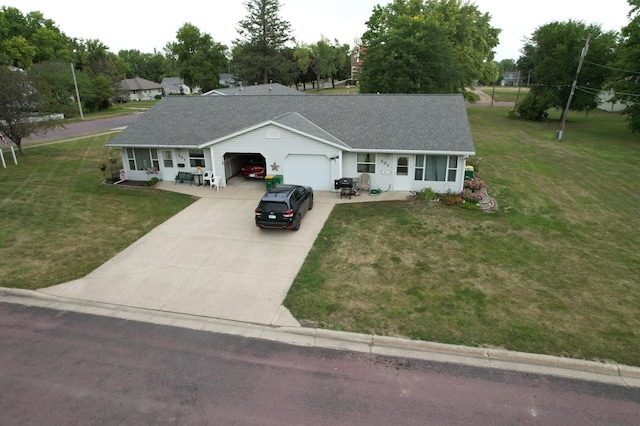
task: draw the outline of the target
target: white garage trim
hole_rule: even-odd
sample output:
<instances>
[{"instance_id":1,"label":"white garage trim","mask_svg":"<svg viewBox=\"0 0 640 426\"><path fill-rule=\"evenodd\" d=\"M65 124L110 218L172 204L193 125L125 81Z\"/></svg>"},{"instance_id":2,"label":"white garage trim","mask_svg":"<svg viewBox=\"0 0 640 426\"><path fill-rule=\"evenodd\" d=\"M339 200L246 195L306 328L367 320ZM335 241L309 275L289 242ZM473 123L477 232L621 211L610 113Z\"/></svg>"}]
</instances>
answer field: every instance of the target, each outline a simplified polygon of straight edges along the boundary
<instances>
[{"instance_id":1,"label":"white garage trim","mask_svg":"<svg viewBox=\"0 0 640 426\"><path fill-rule=\"evenodd\" d=\"M286 183L310 186L315 190L333 190L333 182L331 179L331 170L330 159L325 155L290 154L286 158L284 177L284 182Z\"/></svg>"}]
</instances>

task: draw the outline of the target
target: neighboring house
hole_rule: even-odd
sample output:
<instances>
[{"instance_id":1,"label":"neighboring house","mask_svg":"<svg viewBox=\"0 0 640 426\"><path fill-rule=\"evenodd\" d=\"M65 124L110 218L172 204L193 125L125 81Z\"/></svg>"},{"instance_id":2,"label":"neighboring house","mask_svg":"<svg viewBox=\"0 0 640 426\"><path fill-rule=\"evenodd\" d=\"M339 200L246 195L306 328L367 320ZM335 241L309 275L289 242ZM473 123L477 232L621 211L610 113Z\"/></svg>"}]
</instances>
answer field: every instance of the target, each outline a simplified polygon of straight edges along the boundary
<instances>
[{"instance_id":1,"label":"neighboring house","mask_svg":"<svg viewBox=\"0 0 640 426\"><path fill-rule=\"evenodd\" d=\"M234 75L230 73L221 73L220 77L219 78L219 84L223 86L233 86L236 84L236 80Z\"/></svg>"},{"instance_id":2,"label":"neighboring house","mask_svg":"<svg viewBox=\"0 0 640 426\"><path fill-rule=\"evenodd\" d=\"M237 95L304 95L304 92L276 83L270 84L262 84L246 86L241 85L236 87L221 88L212 90L202 94L201 96L214 96Z\"/></svg>"},{"instance_id":3,"label":"neighboring house","mask_svg":"<svg viewBox=\"0 0 640 426\"><path fill-rule=\"evenodd\" d=\"M316 190L335 190L334 181L343 177L358 178L363 173L370 174L371 188L401 191L420 190L428 186L437 192L460 192L463 186L466 157L476 154L462 95L411 95L261 96L228 96L166 97L106 145L120 148L125 171L129 180L147 180L146 168L157 167L160 179L172 181L179 171L195 172L197 166L221 177L221 188L231 178L237 176L249 156L261 155L265 160L268 174L282 175L284 183L309 185Z\"/></svg>"},{"instance_id":4,"label":"neighboring house","mask_svg":"<svg viewBox=\"0 0 640 426\"><path fill-rule=\"evenodd\" d=\"M501 84L503 86L518 86L520 83L520 71L505 71L504 74Z\"/></svg>"},{"instance_id":5,"label":"neighboring house","mask_svg":"<svg viewBox=\"0 0 640 426\"><path fill-rule=\"evenodd\" d=\"M620 112L624 110L628 105L617 100L613 102L610 101L615 94L614 90L604 90L599 93L598 100L598 109L609 112Z\"/></svg>"},{"instance_id":6,"label":"neighboring house","mask_svg":"<svg viewBox=\"0 0 640 426\"><path fill-rule=\"evenodd\" d=\"M164 77L160 83L164 91L164 95L186 95L190 94L190 90L188 86L185 85L183 79L176 77Z\"/></svg>"},{"instance_id":7,"label":"neighboring house","mask_svg":"<svg viewBox=\"0 0 640 426\"><path fill-rule=\"evenodd\" d=\"M137 78L121 80L119 93L120 92L127 96L129 100L134 101L155 99L156 96L163 96L162 85L151 81L136 77Z\"/></svg>"}]
</instances>

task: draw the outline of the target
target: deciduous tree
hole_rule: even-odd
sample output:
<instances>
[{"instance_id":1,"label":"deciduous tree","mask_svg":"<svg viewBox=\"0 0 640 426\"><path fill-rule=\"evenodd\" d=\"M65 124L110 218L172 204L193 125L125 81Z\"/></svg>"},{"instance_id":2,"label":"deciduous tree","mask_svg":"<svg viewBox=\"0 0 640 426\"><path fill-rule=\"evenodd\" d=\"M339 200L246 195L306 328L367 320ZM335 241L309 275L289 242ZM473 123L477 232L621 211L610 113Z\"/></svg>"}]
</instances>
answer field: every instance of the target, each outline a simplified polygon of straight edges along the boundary
<instances>
[{"instance_id":1,"label":"deciduous tree","mask_svg":"<svg viewBox=\"0 0 640 426\"><path fill-rule=\"evenodd\" d=\"M15 143L20 153L24 155L22 140L33 134L43 133L52 128L61 125L59 121L50 119L49 115L58 109L55 101L47 97L48 91L44 82L22 70L12 69L6 66L0 66L0 134L4 135L5 142L9 139Z\"/></svg>"},{"instance_id":2,"label":"deciduous tree","mask_svg":"<svg viewBox=\"0 0 640 426\"><path fill-rule=\"evenodd\" d=\"M536 29L523 50L528 57L520 58L518 62L532 67L532 76L535 83L530 86L530 91L517 109L522 117L535 120L541 119L549 108L560 108L564 113L577 72L579 63L588 38L589 43L585 62L580 70L578 82L579 85L572 98L570 109L578 112L597 108L599 94L610 72L606 66L612 59L616 43L616 32L603 32L598 24L588 25L582 22L570 20L566 22L552 22Z\"/></svg>"},{"instance_id":3,"label":"deciduous tree","mask_svg":"<svg viewBox=\"0 0 640 426\"><path fill-rule=\"evenodd\" d=\"M219 87L219 77L227 62L226 55L226 46L214 41L208 33L202 33L194 24L186 23L177 31L177 42L169 43L165 49L168 53L176 58L176 62L180 75L184 80L185 84L190 87L192 94L197 86L204 92Z\"/></svg>"},{"instance_id":4,"label":"deciduous tree","mask_svg":"<svg viewBox=\"0 0 640 426\"><path fill-rule=\"evenodd\" d=\"M366 49L360 80L360 92L365 93L379 92L388 93L468 93L467 88L476 80L485 80L496 71L493 62L493 49L497 46L499 30L490 26L490 14L480 12L476 6L466 1L450 0L397 0L386 6L376 6L367 24L368 28L361 40Z\"/></svg>"},{"instance_id":5,"label":"deciduous tree","mask_svg":"<svg viewBox=\"0 0 640 426\"><path fill-rule=\"evenodd\" d=\"M629 128L634 132L640 132L640 0L627 0L631 8L629 14L630 22L622 29L615 60L613 64L616 70L612 73L611 80L609 87L615 91L614 99L627 104L627 108L623 112L627 118Z\"/></svg>"}]
</instances>

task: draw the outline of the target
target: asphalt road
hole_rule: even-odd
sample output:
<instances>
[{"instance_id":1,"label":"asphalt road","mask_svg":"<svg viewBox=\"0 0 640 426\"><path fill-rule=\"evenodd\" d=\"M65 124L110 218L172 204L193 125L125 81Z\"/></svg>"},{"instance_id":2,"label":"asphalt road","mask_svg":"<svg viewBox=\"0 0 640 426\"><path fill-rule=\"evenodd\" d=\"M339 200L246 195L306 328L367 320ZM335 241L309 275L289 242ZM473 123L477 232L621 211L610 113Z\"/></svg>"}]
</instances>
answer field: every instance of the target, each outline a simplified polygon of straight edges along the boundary
<instances>
[{"instance_id":1,"label":"asphalt road","mask_svg":"<svg viewBox=\"0 0 640 426\"><path fill-rule=\"evenodd\" d=\"M168 424L316 425L535 424L587 425L592 424L637 424L640 417L640 389L619 386L389 357L360 353L294 346L262 340L14 304L0 303L0 425L85 424L153 425Z\"/></svg>"},{"instance_id":2,"label":"asphalt road","mask_svg":"<svg viewBox=\"0 0 640 426\"><path fill-rule=\"evenodd\" d=\"M63 127L59 127L51 130L44 134L33 135L24 140L25 143L82 135L107 130L128 126L136 121L143 113L134 113L129 115L103 119L89 120L68 124Z\"/></svg>"}]
</instances>

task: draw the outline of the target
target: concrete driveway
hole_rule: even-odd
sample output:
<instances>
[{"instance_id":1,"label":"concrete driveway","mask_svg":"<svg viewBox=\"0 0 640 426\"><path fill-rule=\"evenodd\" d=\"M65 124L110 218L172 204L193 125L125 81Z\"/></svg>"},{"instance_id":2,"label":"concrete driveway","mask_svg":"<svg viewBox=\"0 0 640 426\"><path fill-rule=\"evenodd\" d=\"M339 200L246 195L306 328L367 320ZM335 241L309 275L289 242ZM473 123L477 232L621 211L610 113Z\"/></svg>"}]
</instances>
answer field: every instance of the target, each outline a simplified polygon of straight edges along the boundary
<instances>
[{"instance_id":1,"label":"concrete driveway","mask_svg":"<svg viewBox=\"0 0 640 426\"><path fill-rule=\"evenodd\" d=\"M376 197L365 195L346 200L331 192L315 192L314 208L303 217L301 229L297 232L282 230L259 230L254 223L254 208L265 189L264 182L233 178L228 186L219 190L161 181L160 189L192 194L202 198L156 228L82 279L39 290L39 292L66 298L105 303L125 307L132 307L276 326L299 326L298 322L282 304L283 300L314 242L335 204L339 202L375 201L396 198L406 198L406 193L384 193Z\"/></svg>"}]
</instances>

